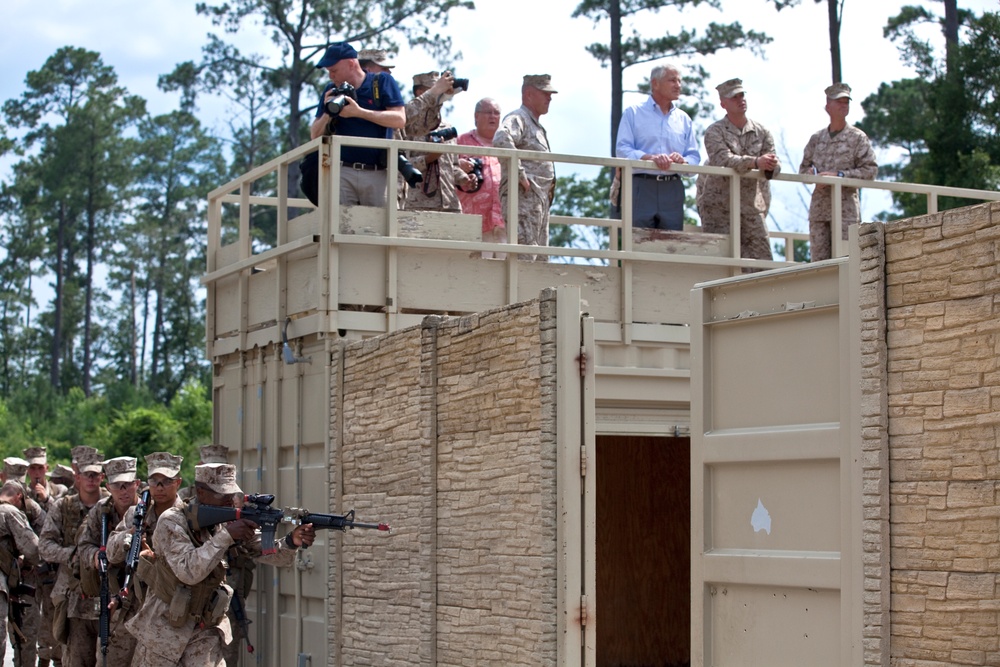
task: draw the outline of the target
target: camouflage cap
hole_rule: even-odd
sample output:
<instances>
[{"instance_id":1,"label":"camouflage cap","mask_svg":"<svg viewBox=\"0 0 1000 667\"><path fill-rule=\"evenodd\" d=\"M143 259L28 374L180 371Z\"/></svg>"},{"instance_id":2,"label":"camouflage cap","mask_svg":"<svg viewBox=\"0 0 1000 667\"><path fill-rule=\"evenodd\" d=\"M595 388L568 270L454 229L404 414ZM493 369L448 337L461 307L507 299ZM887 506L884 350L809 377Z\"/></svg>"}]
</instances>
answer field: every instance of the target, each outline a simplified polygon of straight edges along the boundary
<instances>
[{"instance_id":1,"label":"camouflage cap","mask_svg":"<svg viewBox=\"0 0 1000 667\"><path fill-rule=\"evenodd\" d=\"M28 461L29 465L47 465L47 461L46 448L42 447L31 447L23 450L24 457Z\"/></svg>"},{"instance_id":2,"label":"camouflage cap","mask_svg":"<svg viewBox=\"0 0 1000 667\"><path fill-rule=\"evenodd\" d=\"M229 450L226 445L214 444L200 447L200 464L217 463L227 463Z\"/></svg>"},{"instance_id":3,"label":"camouflage cap","mask_svg":"<svg viewBox=\"0 0 1000 667\"><path fill-rule=\"evenodd\" d=\"M716 88L721 98L728 99L745 92L742 84L742 80L738 78L734 78L716 86Z\"/></svg>"},{"instance_id":4,"label":"camouflage cap","mask_svg":"<svg viewBox=\"0 0 1000 667\"><path fill-rule=\"evenodd\" d=\"M3 460L4 466L4 473L7 479L19 480L25 477L29 463L25 460L18 457L8 457Z\"/></svg>"},{"instance_id":5,"label":"camouflage cap","mask_svg":"<svg viewBox=\"0 0 1000 667\"><path fill-rule=\"evenodd\" d=\"M382 67L391 68L397 66L390 58L388 52L384 49L363 49L357 53L359 61L370 61Z\"/></svg>"},{"instance_id":6,"label":"camouflage cap","mask_svg":"<svg viewBox=\"0 0 1000 667\"><path fill-rule=\"evenodd\" d=\"M92 454L97 453L97 449L86 445L82 445L71 448L71 459L73 463L77 463L82 455L87 454Z\"/></svg>"},{"instance_id":7,"label":"camouflage cap","mask_svg":"<svg viewBox=\"0 0 1000 667\"><path fill-rule=\"evenodd\" d=\"M224 494L243 493L236 482L236 470L234 465L214 463L198 465L195 469L195 482L204 484L217 493Z\"/></svg>"},{"instance_id":8,"label":"camouflage cap","mask_svg":"<svg viewBox=\"0 0 1000 667\"><path fill-rule=\"evenodd\" d=\"M137 464L137 459L133 457L116 457L103 462L103 465L108 483L112 483L131 482L136 480Z\"/></svg>"},{"instance_id":9,"label":"camouflage cap","mask_svg":"<svg viewBox=\"0 0 1000 667\"><path fill-rule=\"evenodd\" d=\"M57 464L54 469L46 473L48 477L54 480L68 480L71 484L75 476L72 468L63 464Z\"/></svg>"},{"instance_id":10,"label":"camouflage cap","mask_svg":"<svg viewBox=\"0 0 1000 667\"><path fill-rule=\"evenodd\" d=\"M431 88L440 78L440 73L436 71L431 71L412 76L414 88L421 87Z\"/></svg>"},{"instance_id":11,"label":"camouflage cap","mask_svg":"<svg viewBox=\"0 0 1000 667\"><path fill-rule=\"evenodd\" d=\"M145 460L147 468L147 477L151 477L155 474L159 474L169 478L176 478L180 473L183 457L166 452L155 452L145 456Z\"/></svg>"},{"instance_id":12,"label":"camouflage cap","mask_svg":"<svg viewBox=\"0 0 1000 667\"><path fill-rule=\"evenodd\" d=\"M535 88L544 92L557 93L558 91L551 85L551 76L547 74L543 74L539 75L524 75L523 80L523 85L530 86Z\"/></svg>"},{"instance_id":13,"label":"camouflage cap","mask_svg":"<svg viewBox=\"0 0 1000 667\"><path fill-rule=\"evenodd\" d=\"M825 89L826 97L832 100L847 97L850 101L851 97L851 87L844 83L835 83Z\"/></svg>"},{"instance_id":14,"label":"camouflage cap","mask_svg":"<svg viewBox=\"0 0 1000 667\"><path fill-rule=\"evenodd\" d=\"M99 451L91 447L87 447L77 454L74 459L77 469L80 473L91 472L95 472L99 473L103 472L103 456Z\"/></svg>"}]
</instances>

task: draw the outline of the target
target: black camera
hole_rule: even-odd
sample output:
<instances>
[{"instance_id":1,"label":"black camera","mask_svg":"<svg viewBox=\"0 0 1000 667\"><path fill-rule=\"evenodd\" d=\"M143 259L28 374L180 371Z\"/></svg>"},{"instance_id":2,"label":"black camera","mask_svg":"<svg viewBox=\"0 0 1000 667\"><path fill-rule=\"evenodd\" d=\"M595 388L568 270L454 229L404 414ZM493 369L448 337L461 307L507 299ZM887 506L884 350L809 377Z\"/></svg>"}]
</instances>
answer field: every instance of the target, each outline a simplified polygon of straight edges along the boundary
<instances>
[{"instance_id":1,"label":"black camera","mask_svg":"<svg viewBox=\"0 0 1000 667\"><path fill-rule=\"evenodd\" d=\"M454 139L456 139L458 135L457 128L452 127L435 130L427 134L427 139L431 142L436 143L440 143Z\"/></svg>"},{"instance_id":2,"label":"black camera","mask_svg":"<svg viewBox=\"0 0 1000 667\"><path fill-rule=\"evenodd\" d=\"M453 80L452 89L455 90L460 89L464 91L468 90L469 83L469 79L465 78L454 78Z\"/></svg>"},{"instance_id":3,"label":"black camera","mask_svg":"<svg viewBox=\"0 0 1000 667\"><path fill-rule=\"evenodd\" d=\"M324 107L326 113L332 116L338 116L343 108L346 104L346 98L350 98L357 101L356 89L350 84L346 82L331 89L333 96L326 100Z\"/></svg>"},{"instance_id":4,"label":"black camera","mask_svg":"<svg viewBox=\"0 0 1000 667\"><path fill-rule=\"evenodd\" d=\"M465 192L476 192L481 189L483 182L483 161L479 158L469 156L469 159L473 166L471 172L476 178L474 186L467 188Z\"/></svg>"},{"instance_id":5,"label":"black camera","mask_svg":"<svg viewBox=\"0 0 1000 667\"><path fill-rule=\"evenodd\" d=\"M410 187L414 187L419 183L423 181L423 177L420 171L414 167L412 163L402 154L398 154L397 168L399 172Z\"/></svg>"}]
</instances>

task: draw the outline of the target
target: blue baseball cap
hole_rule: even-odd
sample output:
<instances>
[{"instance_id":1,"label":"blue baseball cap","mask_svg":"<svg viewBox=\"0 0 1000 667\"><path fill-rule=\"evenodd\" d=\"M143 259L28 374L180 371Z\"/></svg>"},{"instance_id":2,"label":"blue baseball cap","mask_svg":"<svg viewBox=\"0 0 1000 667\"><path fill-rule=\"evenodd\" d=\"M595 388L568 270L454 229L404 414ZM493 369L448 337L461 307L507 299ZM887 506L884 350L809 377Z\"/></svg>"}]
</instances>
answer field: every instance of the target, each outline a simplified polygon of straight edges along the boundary
<instances>
[{"instance_id":1,"label":"blue baseball cap","mask_svg":"<svg viewBox=\"0 0 1000 667\"><path fill-rule=\"evenodd\" d=\"M348 42L341 42L330 45L327 49L324 55L316 65L318 69L329 67L344 59L355 59L359 56L357 52Z\"/></svg>"}]
</instances>

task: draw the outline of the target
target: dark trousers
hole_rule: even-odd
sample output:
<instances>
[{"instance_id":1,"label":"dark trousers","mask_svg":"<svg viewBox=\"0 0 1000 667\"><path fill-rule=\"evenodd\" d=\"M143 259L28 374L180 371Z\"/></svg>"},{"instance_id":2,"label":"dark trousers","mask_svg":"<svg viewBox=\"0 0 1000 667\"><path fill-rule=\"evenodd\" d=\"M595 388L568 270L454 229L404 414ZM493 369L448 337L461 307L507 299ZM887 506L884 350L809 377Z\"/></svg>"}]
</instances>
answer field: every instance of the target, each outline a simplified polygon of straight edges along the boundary
<instances>
[{"instance_id":1,"label":"dark trousers","mask_svg":"<svg viewBox=\"0 0 1000 667\"><path fill-rule=\"evenodd\" d=\"M637 174L633 176L633 227L655 228L679 231L683 229L684 186L683 182L678 175L666 175L659 178L653 175Z\"/></svg>"}]
</instances>

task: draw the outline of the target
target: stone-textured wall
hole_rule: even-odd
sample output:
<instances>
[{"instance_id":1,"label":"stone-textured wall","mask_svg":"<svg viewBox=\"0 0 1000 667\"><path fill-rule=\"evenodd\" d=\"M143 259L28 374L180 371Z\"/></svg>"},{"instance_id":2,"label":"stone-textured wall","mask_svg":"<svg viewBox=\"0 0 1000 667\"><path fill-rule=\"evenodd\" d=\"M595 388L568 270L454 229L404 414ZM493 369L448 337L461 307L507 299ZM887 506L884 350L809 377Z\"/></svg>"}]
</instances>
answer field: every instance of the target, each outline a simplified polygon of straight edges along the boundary
<instances>
[{"instance_id":1,"label":"stone-textured wall","mask_svg":"<svg viewBox=\"0 0 1000 667\"><path fill-rule=\"evenodd\" d=\"M343 665L552 665L556 659L556 491L552 336L554 292L547 291L542 299L462 318L426 317L422 326L346 345L340 363L335 365L334 404L343 406L330 420L335 441L332 480L336 484L338 455L343 469L343 507L375 505L394 528L390 537L348 533L343 546L343 617L351 622L331 624L331 647L340 643ZM336 568L331 566L331 590L336 590Z\"/></svg>"},{"instance_id":2,"label":"stone-textured wall","mask_svg":"<svg viewBox=\"0 0 1000 667\"><path fill-rule=\"evenodd\" d=\"M889 502L886 313L884 274L885 240L884 229L882 225L866 224L859 227L861 383L862 492L863 568L863 653L865 665L880 666L888 661L890 631Z\"/></svg>"},{"instance_id":3,"label":"stone-textured wall","mask_svg":"<svg viewBox=\"0 0 1000 667\"><path fill-rule=\"evenodd\" d=\"M887 310L891 565L891 664L897 667L934 667L948 665L1000 665L1000 508L996 494L1000 477L1000 290L1000 204L986 205L890 223L885 228L885 287Z\"/></svg>"}]
</instances>

